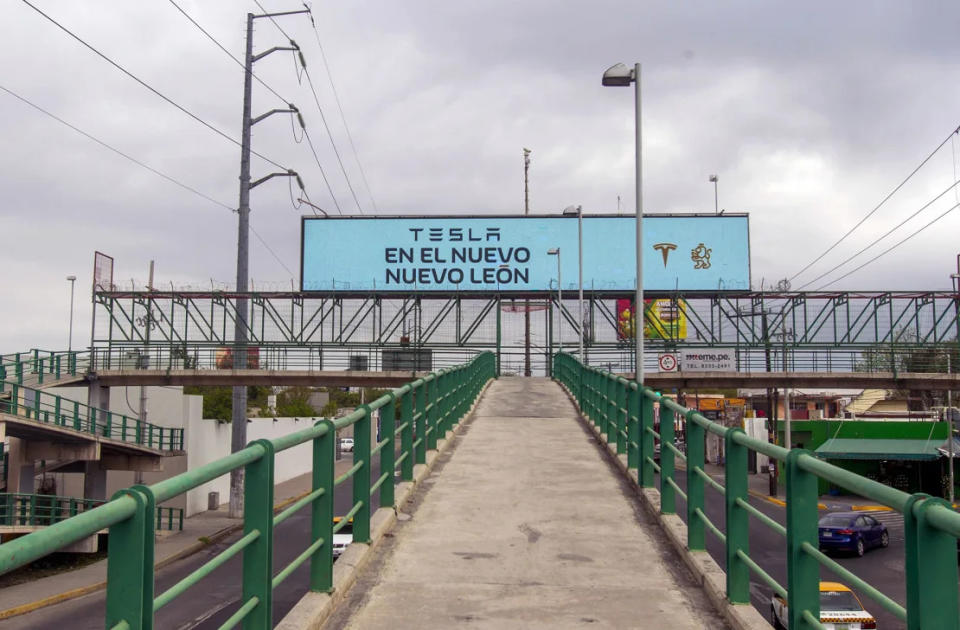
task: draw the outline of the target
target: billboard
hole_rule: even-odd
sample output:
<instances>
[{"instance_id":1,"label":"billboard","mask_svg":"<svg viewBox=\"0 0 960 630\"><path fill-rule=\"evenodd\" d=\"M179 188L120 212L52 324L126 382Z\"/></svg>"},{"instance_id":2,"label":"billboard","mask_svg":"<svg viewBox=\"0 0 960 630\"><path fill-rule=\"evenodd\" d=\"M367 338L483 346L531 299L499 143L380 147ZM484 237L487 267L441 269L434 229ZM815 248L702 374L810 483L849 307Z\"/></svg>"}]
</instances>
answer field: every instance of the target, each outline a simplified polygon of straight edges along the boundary
<instances>
[{"instance_id":1,"label":"billboard","mask_svg":"<svg viewBox=\"0 0 960 630\"><path fill-rule=\"evenodd\" d=\"M679 340L687 338L686 302L682 300L664 299L644 300L645 315L644 322L644 337L648 339ZM629 298L621 298L616 300L617 326L617 333L618 339L634 339L634 300Z\"/></svg>"},{"instance_id":2,"label":"billboard","mask_svg":"<svg viewBox=\"0 0 960 630\"><path fill-rule=\"evenodd\" d=\"M564 291L578 288L578 222L575 216L526 216L448 217L304 217L302 223L301 264L301 287L302 291L459 292L557 291L558 283ZM739 290L750 289L748 216L744 215L653 215L644 217L643 282L646 290ZM631 216L592 215L583 217L583 284L586 291L630 291L636 288L635 221Z\"/></svg>"}]
</instances>

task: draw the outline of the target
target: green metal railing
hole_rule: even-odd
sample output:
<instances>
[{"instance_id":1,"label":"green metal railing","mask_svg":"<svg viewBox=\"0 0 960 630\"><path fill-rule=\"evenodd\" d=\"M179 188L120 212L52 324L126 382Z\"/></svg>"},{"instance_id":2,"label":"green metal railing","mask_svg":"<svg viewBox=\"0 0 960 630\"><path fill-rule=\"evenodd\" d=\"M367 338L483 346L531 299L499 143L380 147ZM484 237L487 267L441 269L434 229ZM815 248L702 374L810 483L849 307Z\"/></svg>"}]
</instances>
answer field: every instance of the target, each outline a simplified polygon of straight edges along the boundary
<instances>
[{"instance_id":1,"label":"green metal railing","mask_svg":"<svg viewBox=\"0 0 960 630\"><path fill-rule=\"evenodd\" d=\"M0 526L49 526L75 516L103 504L105 501L60 496L16 493L0 493Z\"/></svg>"},{"instance_id":2,"label":"green metal railing","mask_svg":"<svg viewBox=\"0 0 960 630\"><path fill-rule=\"evenodd\" d=\"M0 393L4 392L11 384L41 386L65 378L85 374L89 363L90 351L52 351L35 349L24 352L0 355Z\"/></svg>"},{"instance_id":3,"label":"green metal railing","mask_svg":"<svg viewBox=\"0 0 960 630\"><path fill-rule=\"evenodd\" d=\"M182 532L183 528L184 508L179 508L158 506L156 509L156 530L161 530L165 529L169 531L177 530Z\"/></svg>"},{"instance_id":4,"label":"green metal railing","mask_svg":"<svg viewBox=\"0 0 960 630\"><path fill-rule=\"evenodd\" d=\"M614 374L585 366L568 353L554 356L554 377L572 393L582 412L616 448L617 453L626 455L629 468L636 469L640 487L654 487L655 471L660 474L660 511L665 514L676 514L676 496L686 500L687 549L704 552L707 531L724 543L726 566L726 595L732 604L750 604L750 573L787 599L790 629L820 628L819 579L821 565L850 583L905 623L908 630L958 630L960 623L958 588L957 539L960 535L960 517L945 500L922 494L909 495L816 458L809 450L784 448L747 436L742 429L721 426L649 388L639 389L636 383ZM907 601L905 608L821 552L818 545L818 479L825 479L838 486L903 513L905 526L905 569ZM769 456L785 466L787 499L786 528L748 503L747 451L751 450ZM749 529L751 517L786 538L787 586L774 581L749 555ZM724 485L719 483L705 472L704 442L708 432L724 440L726 457ZM705 512L705 489L707 485L724 496L726 532L710 521ZM686 423L686 452L674 443L675 420ZM686 492L676 483L675 460L685 461ZM659 432L654 430L654 404L659 403ZM655 439L660 441L659 465L655 460Z\"/></svg>"},{"instance_id":5,"label":"green metal railing","mask_svg":"<svg viewBox=\"0 0 960 630\"><path fill-rule=\"evenodd\" d=\"M403 480L413 480L414 463L426 463L426 453L466 415L487 381L495 376L495 357L490 353L482 353L464 365L432 373L405 385L339 419L318 421L314 426L273 440L258 440L231 455L150 486L137 485L118 492L108 503L53 526L0 545L0 575L105 528L109 528L109 546L105 628L153 629L155 612L187 591L229 559L242 553L242 606L221 627L231 628L242 622L244 629L263 629L272 625L272 591L306 561L310 561L310 590L325 592L332 590L332 542L335 531L333 508L334 487L353 477L353 507L337 525L341 527L353 518L353 540L370 542L371 497L378 489L380 507L394 506L395 473L398 469ZM242 536L218 555L161 594L154 596L154 508L159 504L236 469L244 469L244 523ZM313 443L312 491L276 515L273 510L275 454L307 441ZM311 544L286 567L273 575L273 528L308 505L311 511ZM342 476L334 478L336 430L353 425L354 441L353 466ZM371 443L371 413L380 408L381 441ZM371 481L371 461L379 455L381 477Z\"/></svg>"},{"instance_id":6,"label":"green metal railing","mask_svg":"<svg viewBox=\"0 0 960 630\"><path fill-rule=\"evenodd\" d=\"M159 450L176 451L183 450L183 428L170 428L143 422L136 418L86 405L54 394L13 383L6 383L8 396L0 399L0 412L27 418L45 424L50 424L84 433L135 444Z\"/></svg>"}]
</instances>

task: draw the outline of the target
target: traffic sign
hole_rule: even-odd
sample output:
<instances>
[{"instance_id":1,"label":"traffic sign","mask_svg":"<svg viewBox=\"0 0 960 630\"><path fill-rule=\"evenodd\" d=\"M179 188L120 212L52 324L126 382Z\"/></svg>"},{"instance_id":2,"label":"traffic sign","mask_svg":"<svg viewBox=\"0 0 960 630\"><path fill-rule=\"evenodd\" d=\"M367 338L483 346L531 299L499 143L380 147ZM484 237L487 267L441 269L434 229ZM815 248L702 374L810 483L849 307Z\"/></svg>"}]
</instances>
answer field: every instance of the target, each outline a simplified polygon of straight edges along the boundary
<instances>
[{"instance_id":1,"label":"traffic sign","mask_svg":"<svg viewBox=\"0 0 960 630\"><path fill-rule=\"evenodd\" d=\"M660 353L658 356L658 363L660 372L676 372L678 369L677 354L669 353Z\"/></svg>"}]
</instances>

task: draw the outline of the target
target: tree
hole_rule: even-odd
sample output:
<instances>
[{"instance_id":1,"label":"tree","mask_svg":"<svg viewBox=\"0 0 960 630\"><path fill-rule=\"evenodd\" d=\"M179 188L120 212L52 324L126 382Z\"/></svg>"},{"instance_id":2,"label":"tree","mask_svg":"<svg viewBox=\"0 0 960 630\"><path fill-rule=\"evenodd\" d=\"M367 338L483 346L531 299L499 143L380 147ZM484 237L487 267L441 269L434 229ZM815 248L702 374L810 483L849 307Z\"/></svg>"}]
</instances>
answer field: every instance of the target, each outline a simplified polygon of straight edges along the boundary
<instances>
[{"instance_id":1,"label":"tree","mask_svg":"<svg viewBox=\"0 0 960 630\"><path fill-rule=\"evenodd\" d=\"M313 417L318 415L317 411L309 403L309 397L313 392L310 388L302 387L291 387L279 393L277 397L277 406L276 411L278 417Z\"/></svg>"}]
</instances>

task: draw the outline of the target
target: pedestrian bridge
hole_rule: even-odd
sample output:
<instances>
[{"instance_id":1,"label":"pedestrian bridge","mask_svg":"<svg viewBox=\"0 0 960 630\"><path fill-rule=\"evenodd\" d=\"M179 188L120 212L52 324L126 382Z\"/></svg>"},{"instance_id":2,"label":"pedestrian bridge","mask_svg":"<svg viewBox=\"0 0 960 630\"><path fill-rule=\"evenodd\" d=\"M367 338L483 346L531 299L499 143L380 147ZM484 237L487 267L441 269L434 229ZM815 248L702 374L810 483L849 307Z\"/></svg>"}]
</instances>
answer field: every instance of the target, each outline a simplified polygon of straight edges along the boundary
<instances>
[{"instance_id":1,"label":"pedestrian bridge","mask_svg":"<svg viewBox=\"0 0 960 630\"><path fill-rule=\"evenodd\" d=\"M943 500L903 493L835 467L797 448L791 451L747 437L615 375L585 367L569 354L554 357L554 379L496 378L496 357L485 352L466 364L417 379L346 416L270 441L258 441L223 459L150 486L130 487L102 506L0 546L0 574L16 568L107 526L110 533L105 628L161 628L170 603L202 590L206 576L234 556L242 556L242 585L220 628L310 627L401 628L471 625L490 628L619 627L658 628L765 627L766 622L750 604L752 580L787 598L791 628L821 628L818 585L822 566L911 628L958 628L957 548L960 518ZM888 597L817 549L817 477L902 512L907 532L905 598ZM241 466L245 471L244 532L190 575L156 593L153 576L154 506ZM759 451L786 464L788 505L785 526L764 515L747 501L747 450ZM314 444L313 490L279 513L273 514L273 461L286 449L309 440ZM273 566L274 527L301 509L311 511L310 543L288 566ZM784 537L787 579L774 579L750 552L751 528L765 527ZM703 441L707 431L726 441L727 463L722 484L705 472ZM354 465L342 476L334 478L335 431L353 425L355 438ZM354 543L334 564L331 543L335 532L352 518ZM349 480L353 507L334 525L334 488ZM720 492L726 507L723 519L708 518L704 492ZM306 593L286 610L275 595L286 581ZM705 552L707 535L723 542L723 571ZM686 449L679 448L673 436L675 421L685 423ZM371 438L372 416L379 409L379 443Z\"/></svg>"}]
</instances>

